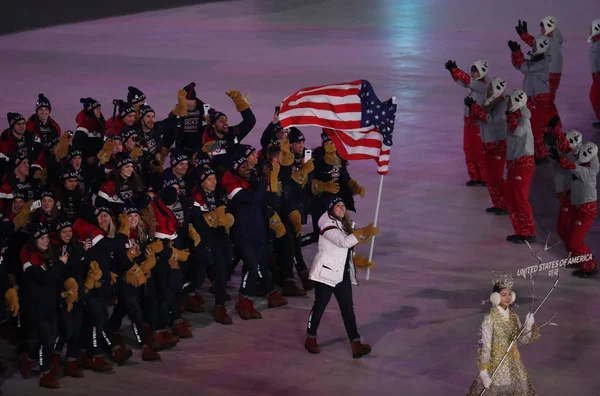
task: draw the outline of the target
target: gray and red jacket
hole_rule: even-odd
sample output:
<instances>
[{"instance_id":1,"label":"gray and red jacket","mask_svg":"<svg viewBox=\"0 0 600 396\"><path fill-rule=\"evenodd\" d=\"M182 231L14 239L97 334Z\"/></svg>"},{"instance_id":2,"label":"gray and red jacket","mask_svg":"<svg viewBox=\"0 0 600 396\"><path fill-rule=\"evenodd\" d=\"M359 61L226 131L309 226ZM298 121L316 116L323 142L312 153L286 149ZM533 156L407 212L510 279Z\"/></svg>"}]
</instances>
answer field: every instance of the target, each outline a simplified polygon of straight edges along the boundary
<instances>
[{"instance_id":1,"label":"gray and red jacket","mask_svg":"<svg viewBox=\"0 0 600 396\"><path fill-rule=\"evenodd\" d=\"M562 73L563 65L563 49L562 51L563 38L562 34L559 29L555 29L555 30L546 36L550 42L550 46L546 52L549 56L549 73ZM527 33L524 33L519 37L527 44L532 48L535 38L535 37Z\"/></svg>"},{"instance_id":2,"label":"gray and red jacket","mask_svg":"<svg viewBox=\"0 0 600 396\"><path fill-rule=\"evenodd\" d=\"M507 125L505 112L506 106L505 98L495 104L493 108L488 107L485 109L476 103L471 106L471 112L480 122L480 134L483 143L495 143L506 139L507 135Z\"/></svg>"},{"instance_id":3,"label":"gray and red jacket","mask_svg":"<svg viewBox=\"0 0 600 396\"><path fill-rule=\"evenodd\" d=\"M523 53L520 49L512 52L511 57L513 66L524 74L523 90L530 99L535 99L535 97L543 94L547 94L550 92L549 81L549 62L546 56L536 61L532 60L525 60Z\"/></svg>"},{"instance_id":4,"label":"gray and red jacket","mask_svg":"<svg viewBox=\"0 0 600 396\"><path fill-rule=\"evenodd\" d=\"M479 80L474 79L467 73L459 68L455 68L451 73L452 78L461 86L470 90L470 94L477 104L482 105L485 99L488 82L486 78ZM465 106L464 117L470 117L469 108Z\"/></svg>"},{"instance_id":5,"label":"gray and red jacket","mask_svg":"<svg viewBox=\"0 0 600 396\"><path fill-rule=\"evenodd\" d=\"M588 164L579 165L571 161L564 157L561 157L558 164L563 168L567 170L577 178L572 181L571 188L571 205L579 205L587 203L596 202L597 198L596 180L600 167L597 155Z\"/></svg>"},{"instance_id":6,"label":"gray and red jacket","mask_svg":"<svg viewBox=\"0 0 600 396\"><path fill-rule=\"evenodd\" d=\"M552 128L548 127L548 131L556 138L557 143L557 147L561 155L568 160L574 163L577 159L577 155L570 145L560 126L555 127L557 128ZM555 175L554 179L556 192L561 193L567 192L571 190L572 174L570 170L563 168L558 162L555 167Z\"/></svg>"},{"instance_id":7,"label":"gray and red jacket","mask_svg":"<svg viewBox=\"0 0 600 396\"><path fill-rule=\"evenodd\" d=\"M531 124L530 122L531 112L526 108L522 108L513 113L509 113L506 117L508 132L506 141L507 149L507 153L506 157L507 161L513 161L521 157L534 156L534 142Z\"/></svg>"},{"instance_id":8,"label":"gray and red jacket","mask_svg":"<svg viewBox=\"0 0 600 396\"><path fill-rule=\"evenodd\" d=\"M591 71L594 81L598 78L600 78L600 34L592 38L592 44L590 52L590 63Z\"/></svg>"}]
</instances>

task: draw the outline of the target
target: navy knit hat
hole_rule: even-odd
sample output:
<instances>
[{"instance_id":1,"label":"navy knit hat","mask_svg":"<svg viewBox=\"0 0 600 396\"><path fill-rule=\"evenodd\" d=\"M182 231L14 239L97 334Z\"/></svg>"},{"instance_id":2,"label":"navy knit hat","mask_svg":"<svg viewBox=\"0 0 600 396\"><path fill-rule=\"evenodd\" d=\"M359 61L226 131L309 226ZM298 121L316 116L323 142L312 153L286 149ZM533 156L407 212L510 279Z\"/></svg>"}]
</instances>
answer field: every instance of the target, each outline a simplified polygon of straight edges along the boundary
<instances>
[{"instance_id":1,"label":"navy knit hat","mask_svg":"<svg viewBox=\"0 0 600 396\"><path fill-rule=\"evenodd\" d=\"M160 198L165 205L169 206L175 204L177 201L178 192L176 188L172 186L168 186L170 187L163 188L160 193Z\"/></svg>"},{"instance_id":2,"label":"navy knit hat","mask_svg":"<svg viewBox=\"0 0 600 396\"><path fill-rule=\"evenodd\" d=\"M193 82L192 82L183 88L183 89L186 93L186 99L189 100L196 100L197 98L195 88L196 84Z\"/></svg>"},{"instance_id":3,"label":"navy knit hat","mask_svg":"<svg viewBox=\"0 0 600 396\"><path fill-rule=\"evenodd\" d=\"M120 168L128 164L132 164L133 162L132 158L126 153L122 152L120 153L114 154L112 163L115 170Z\"/></svg>"},{"instance_id":4,"label":"navy knit hat","mask_svg":"<svg viewBox=\"0 0 600 396\"><path fill-rule=\"evenodd\" d=\"M41 108L47 108L50 112L51 110L51 104L48 98L44 96L45 95L41 93L38 95L38 99L36 103L36 112Z\"/></svg>"},{"instance_id":5,"label":"navy knit hat","mask_svg":"<svg viewBox=\"0 0 600 396\"><path fill-rule=\"evenodd\" d=\"M132 104L121 100L119 102L118 108L119 112L119 116L121 119L125 118L128 114L135 113L135 110Z\"/></svg>"},{"instance_id":6,"label":"navy knit hat","mask_svg":"<svg viewBox=\"0 0 600 396\"><path fill-rule=\"evenodd\" d=\"M22 114L10 112L8 114L7 112L7 117L9 124L10 129L12 130L13 126L18 122L21 121L25 121L25 119Z\"/></svg>"},{"instance_id":7,"label":"navy knit hat","mask_svg":"<svg viewBox=\"0 0 600 396\"><path fill-rule=\"evenodd\" d=\"M78 156L81 157L83 156L82 151L71 147L66 157L66 158L67 161L71 161L73 159Z\"/></svg>"},{"instance_id":8,"label":"navy knit hat","mask_svg":"<svg viewBox=\"0 0 600 396\"><path fill-rule=\"evenodd\" d=\"M331 141L331 139L324 131L321 135L321 140L323 146L327 141Z\"/></svg>"},{"instance_id":9,"label":"navy knit hat","mask_svg":"<svg viewBox=\"0 0 600 396\"><path fill-rule=\"evenodd\" d=\"M328 211L331 215L331 213L336 204L340 202L344 203L344 200L339 196L335 196L331 198L328 203Z\"/></svg>"},{"instance_id":10,"label":"navy knit hat","mask_svg":"<svg viewBox=\"0 0 600 396\"><path fill-rule=\"evenodd\" d=\"M140 107L140 118L142 118L148 113L155 113L151 106L144 104Z\"/></svg>"},{"instance_id":11,"label":"navy knit hat","mask_svg":"<svg viewBox=\"0 0 600 396\"><path fill-rule=\"evenodd\" d=\"M218 119L223 116L227 117L226 116L223 112L219 111L215 111L210 113L210 123L211 125L215 124Z\"/></svg>"},{"instance_id":12,"label":"navy knit hat","mask_svg":"<svg viewBox=\"0 0 600 396\"><path fill-rule=\"evenodd\" d=\"M175 150L172 150L170 154L170 161L171 167L174 167L184 161L189 161L187 155L179 151Z\"/></svg>"},{"instance_id":13,"label":"navy knit hat","mask_svg":"<svg viewBox=\"0 0 600 396\"><path fill-rule=\"evenodd\" d=\"M49 198L55 199L55 196L53 191L49 189L43 189L40 193L39 199L41 200L42 199L46 197L51 197Z\"/></svg>"},{"instance_id":14,"label":"navy knit hat","mask_svg":"<svg viewBox=\"0 0 600 396\"><path fill-rule=\"evenodd\" d=\"M61 232L62 230L66 228L73 227L73 223L69 218L65 216L61 216L56 223L54 231L57 233Z\"/></svg>"},{"instance_id":15,"label":"navy knit hat","mask_svg":"<svg viewBox=\"0 0 600 396\"><path fill-rule=\"evenodd\" d=\"M134 128L135 127L127 126L123 132L121 134L122 138L122 142L125 143L129 140L128 139L135 135L139 136L139 131L138 131Z\"/></svg>"},{"instance_id":16,"label":"navy knit hat","mask_svg":"<svg viewBox=\"0 0 600 396\"><path fill-rule=\"evenodd\" d=\"M128 202L125 206L125 208L124 209L127 215L135 214L139 214L139 208L132 202Z\"/></svg>"},{"instance_id":17,"label":"navy knit hat","mask_svg":"<svg viewBox=\"0 0 600 396\"><path fill-rule=\"evenodd\" d=\"M14 155L12 163L13 169L13 170L17 168L22 162L28 159L28 157L24 154L20 152L15 154Z\"/></svg>"},{"instance_id":18,"label":"navy knit hat","mask_svg":"<svg viewBox=\"0 0 600 396\"><path fill-rule=\"evenodd\" d=\"M289 142L290 144L295 143L304 142L305 138L301 131L295 127L291 127L289 130L288 136Z\"/></svg>"},{"instance_id":19,"label":"navy knit hat","mask_svg":"<svg viewBox=\"0 0 600 396\"><path fill-rule=\"evenodd\" d=\"M129 85L128 90L127 101L133 105L135 105L146 100L146 95L141 91L137 88Z\"/></svg>"},{"instance_id":20,"label":"navy knit hat","mask_svg":"<svg viewBox=\"0 0 600 396\"><path fill-rule=\"evenodd\" d=\"M238 145L238 149L234 158L232 162L231 166L233 170L237 170L241 165L248 160L248 159L256 150L255 148L249 145Z\"/></svg>"},{"instance_id":21,"label":"navy knit hat","mask_svg":"<svg viewBox=\"0 0 600 396\"><path fill-rule=\"evenodd\" d=\"M200 174L199 179L199 183L201 184L211 175L216 175L216 174L213 170L209 168L205 168Z\"/></svg>"},{"instance_id":22,"label":"navy knit hat","mask_svg":"<svg viewBox=\"0 0 600 396\"><path fill-rule=\"evenodd\" d=\"M73 168L69 166L64 168L60 175L60 179L64 181L66 180L76 178L74 179L79 179L79 175Z\"/></svg>"},{"instance_id":23,"label":"navy knit hat","mask_svg":"<svg viewBox=\"0 0 600 396\"><path fill-rule=\"evenodd\" d=\"M179 185L180 181L175 175L171 175L170 177L164 179L163 186L163 188L169 187L175 185Z\"/></svg>"},{"instance_id":24,"label":"navy knit hat","mask_svg":"<svg viewBox=\"0 0 600 396\"><path fill-rule=\"evenodd\" d=\"M101 205L97 205L94 207L94 211L93 213L95 217L97 217L103 212L107 213L107 214L111 215L111 212L109 208L100 204Z\"/></svg>"},{"instance_id":25,"label":"navy knit hat","mask_svg":"<svg viewBox=\"0 0 600 396\"><path fill-rule=\"evenodd\" d=\"M45 235L49 235L49 230L46 228L44 224L40 223L32 223L28 228L29 233L31 237L34 241L39 239Z\"/></svg>"},{"instance_id":26,"label":"navy knit hat","mask_svg":"<svg viewBox=\"0 0 600 396\"><path fill-rule=\"evenodd\" d=\"M195 166L199 168L202 168L206 166L210 166L212 162L212 160L209 154L203 151L199 151L196 156L195 161Z\"/></svg>"},{"instance_id":27,"label":"navy knit hat","mask_svg":"<svg viewBox=\"0 0 600 396\"><path fill-rule=\"evenodd\" d=\"M90 97L86 98L81 98L79 102L83 104L84 111L88 112L93 110L101 106L100 102Z\"/></svg>"},{"instance_id":28,"label":"navy knit hat","mask_svg":"<svg viewBox=\"0 0 600 396\"><path fill-rule=\"evenodd\" d=\"M57 136L53 136L52 138L47 140L44 148L51 149L60 141L60 138Z\"/></svg>"},{"instance_id":29,"label":"navy knit hat","mask_svg":"<svg viewBox=\"0 0 600 396\"><path fill-rule=\"evenodd\" d=\"M12 192L12 198L13 200L18 199L26 200L25 199L26 196L24 191L20 190L16 190Z\"/></svg>"}]
</instances>

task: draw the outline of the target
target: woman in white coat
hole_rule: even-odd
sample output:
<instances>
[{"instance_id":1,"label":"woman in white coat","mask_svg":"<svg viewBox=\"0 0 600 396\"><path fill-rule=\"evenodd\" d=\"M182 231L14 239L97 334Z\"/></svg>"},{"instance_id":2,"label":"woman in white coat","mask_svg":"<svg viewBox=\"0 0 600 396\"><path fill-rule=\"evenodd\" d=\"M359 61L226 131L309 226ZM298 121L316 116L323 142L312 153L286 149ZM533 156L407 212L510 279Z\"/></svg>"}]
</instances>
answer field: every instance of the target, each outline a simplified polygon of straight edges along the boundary
<instances>
[{"instance_id":1,"label":"woman in white coat","mask_svg":"<svg viewBox=\"0 0 600 396\"><path fill-rule=\"evenodd\" d=\"M333 293L339 305L345 328L351 343L353 358L359 358L371 352L371 346L361 343L357 328L353 307L352 290L352 284L358 285L355 274L355 268L364 269L373 267L373 263L368 261L365 257L353 252L353 247L358 244L367 240L378 233L378 228L372 224L360 229L354 229L354 223L349 219L344 202L341 198L336 196L329 203L327 212L322 215L318 222L320 233L318 244L318 251L313 262L309 278L315 282L315 301L308 319L305 347L310 353L320 353L320 348L316 340L318 325Z\"/></svg>"}]
</instances>

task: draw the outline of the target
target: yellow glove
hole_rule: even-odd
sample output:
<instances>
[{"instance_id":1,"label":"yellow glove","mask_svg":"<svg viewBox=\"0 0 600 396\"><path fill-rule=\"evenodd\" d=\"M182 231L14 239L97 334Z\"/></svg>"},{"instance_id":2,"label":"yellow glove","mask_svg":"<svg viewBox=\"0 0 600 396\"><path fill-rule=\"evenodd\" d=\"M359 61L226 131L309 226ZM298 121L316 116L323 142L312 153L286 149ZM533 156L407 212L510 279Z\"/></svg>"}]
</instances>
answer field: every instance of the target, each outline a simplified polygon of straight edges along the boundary
<instances>
[{"instance_id":1,"label":"yellow glove","mask_svg":"<svg viewBox=\"0 0 600 396\"><path fill-rule=\"evenodd\" d=\"M34 174L34 178L40 181L42 185L46 185L47 180L48 176L48 172L47 169L43 169L41 170L37 170Z\"/></svg>"},{"instance_id":2,"label":"yellow glove","mask_svg":"<svg viewBox=\"0 0 600 396\"><path fill-rule=\"evenodd\" d=\"M291 222L294 229L295 234L296 238L301 236L302 228L301 215L299 211L297 210L293 210L295 211L290 212L288 216Z\"/></svg>"},{"instance_id":3,"label":"yellow glove","mask_svg":"<svg viewBox=\"0 0 600 396\"><path fill-rule=\"evenodd\" d=\"M207 224L212 228L216 228L217 226L217 220L218 218L216 209L203 215L203 217Z\"/></svg>"},{"instance_id":4,"label":"yellow glove","mask_svg":"<svg viewBox=\"0 0 600 396\"><path fill-rule=\"evenodd\" d=\"M7 290L5 294L5 299L11 311L12 311L13 317L15 317L18 315L20 308L19 304L19 300L16 288L12 287Z\"/></svg>"},{"instance_id":5,"label":"yellow glove","mask_svg":"<svg viewBox=\"0 0 600 396\"><path fill-rule=\"evenodd\" d=\"M232 227L234 223L234 219L233 215L227 213L223 216L217 218L217 226L221 226L226 228L226 230L228 230Z\"/></svg>"},{"instance_id":6,"label":"yellow glove","mask_svg":"<svg viewBox=\"0 0 600 396\"><path fill-rule=\"evenodd\" d=\"M281 166L291 166L294 162L294 155L291 151L290 148L290 144L288 139L283 139L280 143L280 150L281 154L280 161Z\"/></svg>"},{"instance_id":7,"label":"yellow glove","mask_svg":"<svg viewBox=\"0 0 600 396\"><path fill-rule=\"evenodd\" d=\"M84 284L85 288L89 290L100 287L102 284L100 280L103 274L101 270L97 261L90 261L90 269L88 270L86 280Z\"/></svg>"},{"instance_id":8,"label":"yellow glove","mask_svg":"<svg viewBox=\"0 0 600 396\"><path fill-rule=\"evenodd\" d=\"M130 237L130 230L131 232L129 218L126 212L124 212L119 214L118 218L119 224L119 229L118 233L120 233L124 235L128 238Z\"/></svg>"},{"instance_id":9,"label":"yellow glove","mask_svg":"<svg viewBox=\"0 0 600 396\"><path fill-rule=\"evenodd\" d=\"M147 278L149 278L152 270L156 264L156 259L154 254L150 252L148 253L147 254L146 259L140 264L140 268L146 277Z\"/></svg>"},{"instance_id":10,"label":"yellow glove","mask_svg":"<svg viewBox=\"0 0 600 396\"><path fill-rule=\"evenodd\" d=\"M178 269L180 268L179 263L176 256L172 256L168 261L169 264L171 269Z\"/></svg>"},{"instance_id":11,"label":"yellow glove","mask_svg":"<svg viewBox=\"0 0 600 396\"><path fill-rule=\"evenodd\" d=\"M30 200L24 204L19 212L15 217L13 220L13 223L15 227L15 231L22 228L29 224L29 217L31 213L31 207L34 201Z\"/></svg>"},{"instance_id":12,"label":"yellow glove","mask_svg":"<svg viewBox=\"0 0 600 396\"><path fill-rule=\"evenodd\" d=\"M147 279L143 272L137 264L134 264L126 273L125 278L126 282L135 287L141 286L147 282Z\"/></svg>"},{"instance_id":13,"label":"yellow glove","mask_svg":"<svg viewBox=\"0 0 600 396\"><path fill-rule=\"evenodd\" d=\"M193 246L196 247L200 244L201 240L201 238L192 224L189 224L188 229L188 235L193 242Z\"/></svg>"},{"instance_id":14,"label":"yellow glove","mask_svg":"<svg viewBox=\"0 0 600 396\"><path fill-rule=\"evenodd\" d=\"M139 157L141 157L144 153L142 148L137 146L131 151L130 156L134 161L137 161Z\"/></svg>"},{"instance_id":15,"label":"yellow glove","mask_svg":"<svg viewBox=\"0 0 600 396\"><path fill-rule=\"evenodd\" d=\"M362 255L357 253L353 255L353 260L355 267L361 270L371 269L373 267L374 263L373 261L368 261L368 259Z\"/></svg>"},{"instance_id":16,"label":"yellow glove","mask_svg":"<svg viewBox=\"0 0 600 396\"><path fill-rule=\"evenodd\" d=\"M167 157L169 153L169 148L165 147L162 147L160 155L160 162L161 168L164 164L165 160Z\"/></svg>"},{"instance_id":17,"label":"yellow glove","mask_svg":"<svg viewBox=\"0 0 600 396\"><path fill-rule=\"evenodd\" d=\"M249 100L247 95L246 93L243 97L241 93L241 92L237 90L232 90L234 91L230 91L226 92L226 95L230 97L234 103L236 107L236 111L241 112L249 108L250 106Z\"/></svg>"},{"instance_id":18,"label":"yellow glove","mask_svg":"<svg viewBox=\"0 0 600 396\"><path fill-rule=\"evenodd\" d=\"M148 249L154 254L156 254L161 253L164 248L164 246L162 240L155 240L155 241L151 243L148 245Z\"/></svg>"},{"instance_id":19,"label":"yellow glove","mask_svg":"<svg viewBox=\"0 0 600 396\"><path fill-rule=\"evenodd\" d=\"M302 165L300 169L292 173L291 178L297 183L304 187L308 180L308 175L315 169L314 164L314 158L311 158L310 160Z\"/></svg>"},{"instance_id":20,"label":"yellow glove","mask_svg":"<svg viewBox=\"0 0 600 396\"><path fill-rule=\"evenodd\" d=\"M313 179L312 184L312 193L316 195L321 194L325 192L332 194L336 194L340 191L339 183L333 181L323 182L319 180Z\"/></svg>"},{"instance_id":21,"label":"yellow glove","mask_svg":"<svg viewBox=\"0 0 600 396\"><path fill-rule=\"evenodd\" d=\"M114 143L112 138L108 138L105 142L101 150L97 155L97 157L99 160L99 164L104 164L110 160L114 147Z\"/></svg>"},{"instance_id":22,"label":"yellow glove","mask_svg":"<svg viewBox=\"0 0 600 396\"><path fill-rule=\"evenodd\" d=\"M68 135L70 131L65 131L60 137L58 144L55 146L54 150L54 154L56 158L57 161L61 161L64 157L65 158L68 153L70 143L73 137Z\"/></svg>"},{"instance_id":23,"label":"yellow glove","mask_svg":"<svg viewBox=\"0 0 600 396\"><path fill-rule=\"evenodd\" d=\"M138 245L134 245L134 247L128 249L126 253L127 256L130 262L133 262L135 258L139 257L141 253L141 252Z\"/></svg>"},{"instance_id":24,"label":"yellow glove","mask_svg":"<svg viewBox=\"0 0 600 396\"><path fill-rule=\"evenodd\" d=\"M176 107L172 110L172 112L175 116L182 117L188 116L187 115L187 105L186 98L187 94L185 90L182 89L178 91L177 96L178 103Z\"/></svg>"},{"instance_id":25,"label":"yellow glove","mask_svg":"<svg viewBox=\"0 0 600 396\"><path fill-rule=\"evenodd\" d=\"M118 274L117 274L113 272L110 273L111 279L111 285L117 284L116 283L118 279Z\"/></svg>"},{"instance_id":26,"label":"yellow glove","mask_svg":"<svg viewBox=\"0 0 600 396\"><path fill-rule=\"evenodd\" d=\"M72 311L74 302L78 300L78 284L74 278L69 278L65 280L64 285L65 291L61 292L61 297L64 298L67 305L67 311L70 312Z\"/></svg>"},{"instance_id":27,"label":"yellow glove","mask_svg":"<svg viewBox=\"0 0 600 396\"><path fill-rule=\"evenodd\" d=\"M360 195L361 198L364 198L365 194L365 190L364 187L360 186L358 182L357 181L352 179L348 182L348 186L350 189L353 195Z\"/></svg>"},{"instance_id":28,"label":"yellow glove","mask_svg":"<svg viewBox=\"0 0 600 396\"><path fill-rule=\"evenodd\" d=\"M378 227L374 226L373 223L372 223L367 226L359 229L356 229L353 233L357 239L361 242L367 241L370 237L376 236L378 233Z\"/></svg>"},{"instance_id":29,"label":"yellow glove","mask_svg":"<svg viewBox=\"0 0 600 396\"><path fill-rule=\"evenodd\" d=\"M281 221L280 217L276 212L269 220L269 226L275 233L276 234L276 238L280 238L283 237L286 233L285 227Z\"/></svg>"},{"instance_id":30,"label":"yellow glove","mask_svg":"<svg viewBox=\"0 0 600 396\"><path fill-rule=\"evenodd\" d=\"M327 164L331 166L341 166L341 160L337 154L337 151L332 141L327 141L324 145L323 147L325 152L324 161Z\"/></svg>"},{"instance_id":31,"label":"yellow glove","mask_svg":"<svg viewBox=\"0 0 600 396\"><path fill-rule=\"evenodd\" d=\"M270 173L269 180L269 190L278 194L280 193L278 176L279 174L280 169L280 165L278 163L274 163L272 164L273 168Z\"/></svg>"},{"instance_id":32,"label":"yellow glove","mask_svg":"<svg viewBox=\"0 0 600 396\"><path fill-rule=\"evenodd\" d=\"M170 260L175 259L179 262L186 262L188 259L190 254L188 250L187 249L181 250L173 247L171 242L171 244L172 254Z\"/></svg>"}]
</instances>

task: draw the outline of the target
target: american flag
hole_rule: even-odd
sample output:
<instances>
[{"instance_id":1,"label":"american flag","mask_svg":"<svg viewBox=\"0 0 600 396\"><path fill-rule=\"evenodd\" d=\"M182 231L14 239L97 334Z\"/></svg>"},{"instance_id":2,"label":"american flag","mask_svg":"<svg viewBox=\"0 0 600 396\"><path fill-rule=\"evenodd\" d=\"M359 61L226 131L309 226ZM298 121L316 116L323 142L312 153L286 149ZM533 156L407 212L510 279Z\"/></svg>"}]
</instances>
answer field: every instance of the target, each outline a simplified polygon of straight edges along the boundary
<instances>
[{"instance_id":1,"label":"american flag","mask_svg":"<svg viewBox=\"0 0 600 396\"><path fill-rule=\"evenodd\" d=\"M384 102L379 101L371 85L367 80L358 80L353 82L320 86L305 88L287 97L282 104L279 115L279 119L282 127L287 128L293 126L318 126L324 128L325 132L331 137L341 157L348 160L359 159L375 159L378 164L378 173L387 174L387 169L397 106L392 98Z\"/></svg>"}]
</instances>

